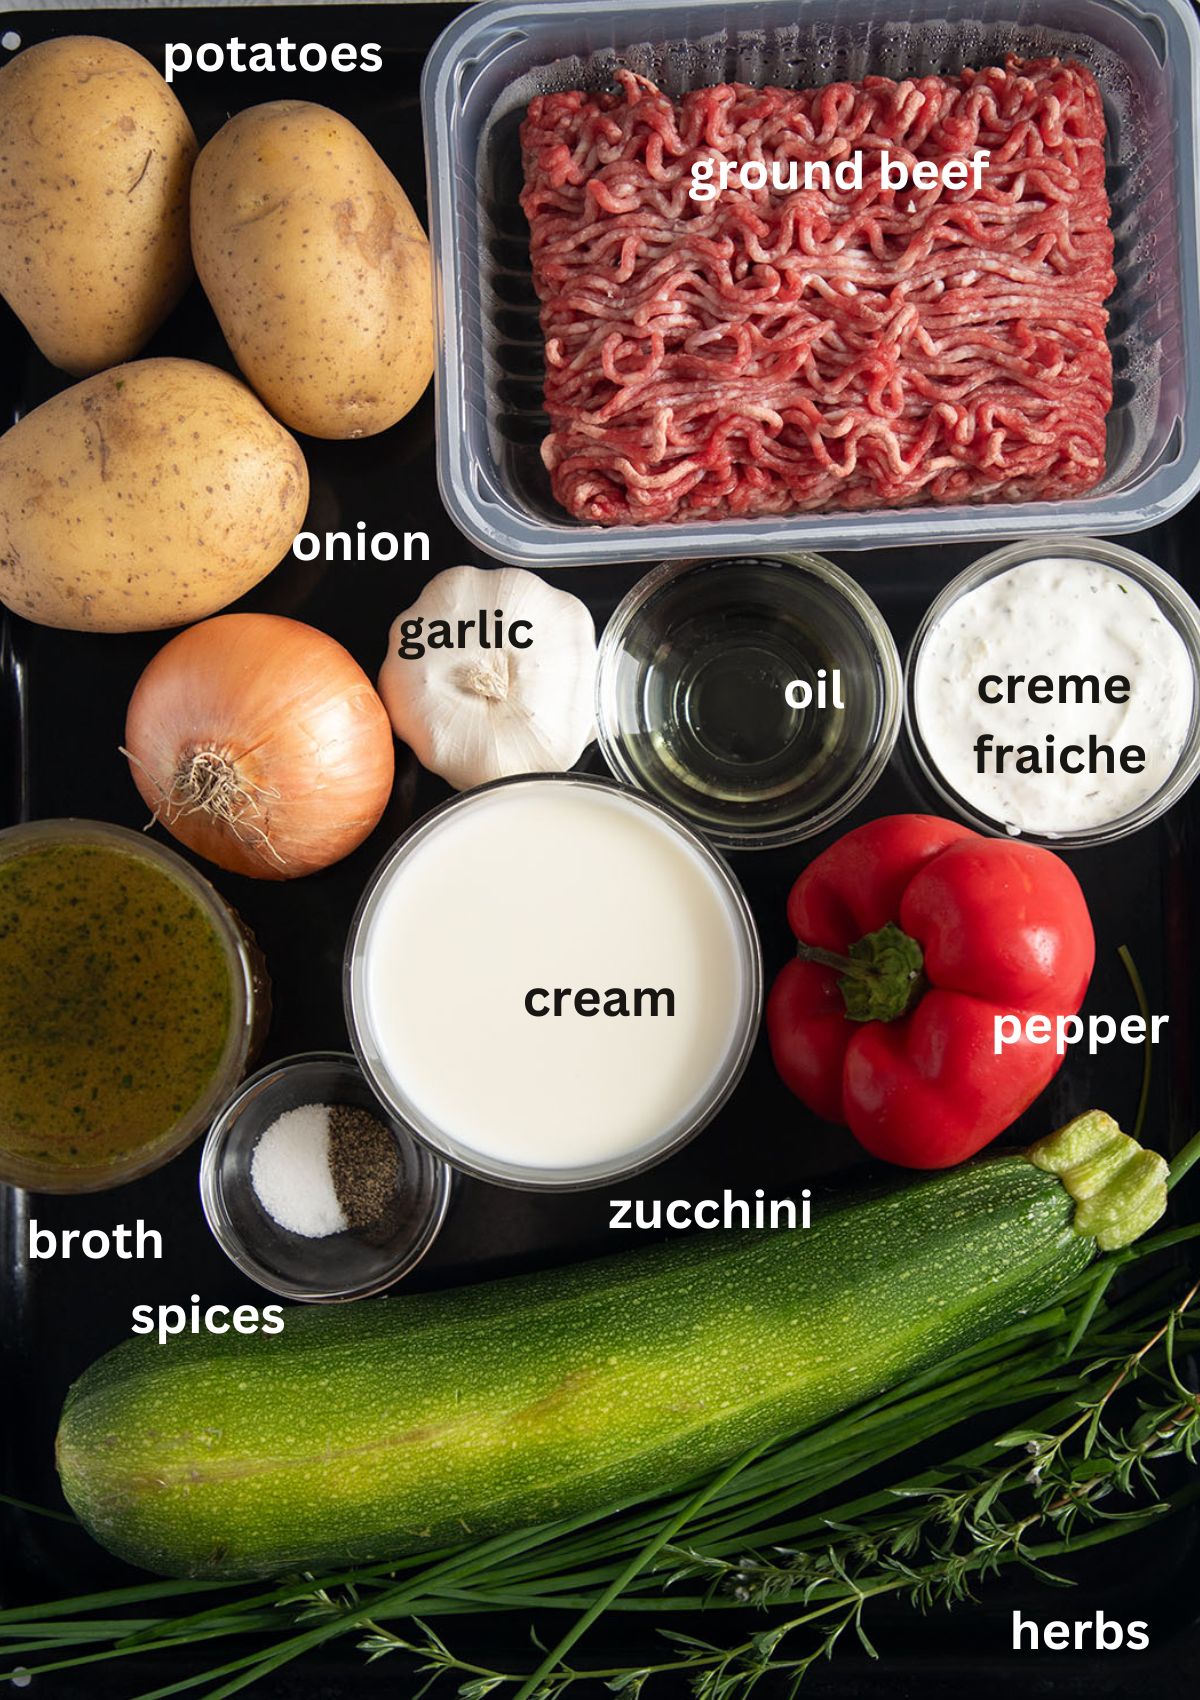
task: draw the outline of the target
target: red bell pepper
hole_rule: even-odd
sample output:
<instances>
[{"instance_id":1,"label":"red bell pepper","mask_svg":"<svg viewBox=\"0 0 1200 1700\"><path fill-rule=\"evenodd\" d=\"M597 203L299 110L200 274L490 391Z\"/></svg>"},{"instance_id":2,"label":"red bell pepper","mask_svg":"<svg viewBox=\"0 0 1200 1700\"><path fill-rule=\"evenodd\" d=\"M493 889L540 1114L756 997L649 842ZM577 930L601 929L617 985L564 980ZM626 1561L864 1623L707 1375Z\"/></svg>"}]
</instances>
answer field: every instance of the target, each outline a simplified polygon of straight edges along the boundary
<instances>
[{"instance_id":1,"label":"red bell pepper","mask_svg":"<svg viewBox=\"0 0 1200 1700\"><path fill-rule=\"evenodd\" d=\"M984 837L936 816L904 815L880 818L852 831L818 856L793 885L786 912L799 949L775 979L767 1004L768 1034L775 1065L787 1086L823 1119L846 1125L872 1155L918 1169L942 1168L968 1158L1012 1123L1044 1089L1063 1061L1054 1044L1035 1044L1023 1035L1028 1014L1070 1015L1080 1008L1094 964L1094 934L1082 891L1068 866L1050 851L1021 842ZM1023 1036L995 1055L995 1017L1019 1014Z\"/></svg>"}]
</instances>

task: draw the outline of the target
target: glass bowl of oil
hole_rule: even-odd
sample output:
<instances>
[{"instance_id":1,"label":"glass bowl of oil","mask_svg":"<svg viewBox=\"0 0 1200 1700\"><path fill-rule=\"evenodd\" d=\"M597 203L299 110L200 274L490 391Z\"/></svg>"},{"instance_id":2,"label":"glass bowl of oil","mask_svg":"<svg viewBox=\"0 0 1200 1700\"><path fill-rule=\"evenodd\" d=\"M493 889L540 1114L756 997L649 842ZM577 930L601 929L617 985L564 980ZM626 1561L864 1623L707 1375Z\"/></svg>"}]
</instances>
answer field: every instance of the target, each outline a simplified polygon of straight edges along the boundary
<instances>
[{"instance_id":1,"label":"glass bowl of oil","mask_svg":"<svg viewBox=\"0 0 1200 1700\"><path fill-rule=\"evenodd\" d=\"M902 720L902 666L891 632L875 604L855 581L817 554L685 561L663 563L635 585L616 609L600 643L596 701L599 745L614 776L661 799L722 848L748 850L784 846L824 832L855 807L881 776L895 746Z\"/></svg>"}]
</instances>

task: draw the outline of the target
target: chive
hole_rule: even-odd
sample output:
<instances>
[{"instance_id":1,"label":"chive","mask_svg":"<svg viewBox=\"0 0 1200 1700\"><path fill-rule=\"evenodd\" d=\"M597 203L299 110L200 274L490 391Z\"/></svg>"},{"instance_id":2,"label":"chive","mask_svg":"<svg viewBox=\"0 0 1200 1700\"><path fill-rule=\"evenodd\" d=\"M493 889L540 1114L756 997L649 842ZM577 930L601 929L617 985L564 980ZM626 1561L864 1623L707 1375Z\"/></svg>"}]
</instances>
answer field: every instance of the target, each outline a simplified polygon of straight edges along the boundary
<instances>
[{"instance_id":1,"label":"chive","mask_svg":"<svg viewBox=\"0 0 1200 1700\"><path fill-rule=\"evenodd\" d=\"M41 1506L0 1492L0 1503L21 1511L78 1527L77 1519L69 1513Z\"/></svg>"},{"instance_id":2,"label":"chive","mask_svg":"<svg viewBox=\"0 0 1200 1700\"><path fill-rule=\"evenodd\" d=\"M1200 1132L1196 1132L1176 1155L1168 1167L1167 1190L1173 1189L1200 1159ZM1189 1230L1182 1231L1189 1236L1200 1230L1200 1223ZM1160 1241L1166 1236L1159 1236Z\"/></svg>"},{"instance_id":3,"label":"chive","mask_svg":"<svg viewBox=\"0 0 1200 1700\"><path fill-rule=\"evenodd\" d=\"M717 1491L742 1472L764 1449L760 1446L745 1453L717 1475L710 1486L703 1487L687 1501L681 1510L665 1522L654 1536L595 1600L586 1609L571 1628L548 1653L532 1675L523 1683L514 1700L530 1700L544 1678L557 1667L585 1632L667 1542L671 1540Z\"/></svg>"},{"instance_id":4,"label":"chive","mask_svg":"<svg viewBox=\"0 0 1200 1700\"><path fill-rule=\"evenodd\" d=\"M1126 945L1121 945L1117 952L1131 983L1137 1005L1145 1026L1142 1079L1132 1136L1135 1141L1140 1141L1148 1106L1153 1062L1152 1019L1147 994L1131 953Z\"/></svg>"}]
</instances>

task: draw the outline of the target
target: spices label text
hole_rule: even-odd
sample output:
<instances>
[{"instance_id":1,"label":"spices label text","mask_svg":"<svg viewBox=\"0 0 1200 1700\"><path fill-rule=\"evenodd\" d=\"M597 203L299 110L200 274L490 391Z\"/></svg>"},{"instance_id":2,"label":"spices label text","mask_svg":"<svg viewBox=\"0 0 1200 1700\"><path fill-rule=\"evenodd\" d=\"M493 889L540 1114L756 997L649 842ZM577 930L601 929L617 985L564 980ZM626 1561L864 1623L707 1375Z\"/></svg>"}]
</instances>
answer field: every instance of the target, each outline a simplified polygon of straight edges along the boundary
<instances>
[{"instance_id":1,"label":"spices label text","mask_svg":"<svg viewBox=\"0 0 1200 1700\"><path fill-rule=\"evenodd\" d=\"M188 1304L134 1305L131 1330L134 1335L155 1335L160 1345L179 1333L280 1334L284 1329L283 1306L244 1304L234 1307L223 1304L203 1306L199 1295L192 1293ZM113 1256L123 1261L163 1260L162 1234L139 1218L132 1227L118 1222L111 1230L67 1228L57 1232L31 1217L28 1227L28 1254L30 1261L81 1256L94 1262Z\"/></svg>"},{"instance_id":2,"label":"spices label text","mask_svg":"<svg viewBox=\"0 0 1200 1700\"><path fill-rule=\"evenodd\" d=\"M199 1295L192 1293L188 1307L182 1304L139 1305L133 1306L133 1335L154 1335L161 1346L174 1336L186 1333L226 1334L232 1331L246 1336L260 1332L266 1336L281 1334L285 1330L282 1305L266 1304L260 1312L256 1305L245 1304L234 1307L217 1303L203 1308Z\"/></svg>"}]
</instances>

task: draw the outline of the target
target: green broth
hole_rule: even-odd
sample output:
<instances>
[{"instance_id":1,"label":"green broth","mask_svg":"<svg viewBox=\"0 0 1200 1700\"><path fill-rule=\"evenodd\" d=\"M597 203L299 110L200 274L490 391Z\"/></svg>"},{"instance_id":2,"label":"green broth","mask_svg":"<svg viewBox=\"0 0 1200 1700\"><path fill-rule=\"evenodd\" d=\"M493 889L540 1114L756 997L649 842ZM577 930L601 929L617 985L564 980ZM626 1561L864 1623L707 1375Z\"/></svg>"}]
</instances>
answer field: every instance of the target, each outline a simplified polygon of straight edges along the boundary
<instances>
[{"instance_id":1,"label":"green broth","mask_svg":"<svg viewBox=\"0 0 1200 1700\"><path fill-rule=\"evenodd\" d=\"M90 844L62 844L30 850L0 864L0 1143L13 1156L63 1169L113 1163L165 1135L200 1097L217 1071L227 1042L232 1006L230 962L212 921L194 896L171 876L138 855Z\"/></svg>"}]
</instances>

